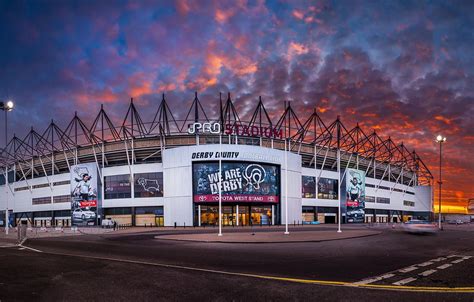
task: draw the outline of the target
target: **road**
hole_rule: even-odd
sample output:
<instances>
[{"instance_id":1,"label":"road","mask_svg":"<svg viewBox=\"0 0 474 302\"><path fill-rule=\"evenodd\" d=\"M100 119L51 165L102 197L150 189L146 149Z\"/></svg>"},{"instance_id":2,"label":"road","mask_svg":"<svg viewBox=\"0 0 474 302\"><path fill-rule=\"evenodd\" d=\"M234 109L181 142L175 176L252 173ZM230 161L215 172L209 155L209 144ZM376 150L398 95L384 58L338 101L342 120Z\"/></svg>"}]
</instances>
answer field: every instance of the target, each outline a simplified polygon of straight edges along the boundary
<instances>
[{"instance_id":1,"label":"road","mask_svg":"<svg viewBox=\"0 0 474 302\"><path fill-rule=\"evenodd\" d=\"M107 300L122 301L171 301L270 301L274 300L305 301L311 300L332 301L474 301L474 292L463 292L462 288L474 287L474 226L452 227L434 236L409 235L389 228L383 229L381 235L359 238L321 242L252 244L187 242L155 239L157 235L169 233L171 231L157 231L129 234L89 235L70 237L30 239L21 247L0 248L0 300L97 301ZM201 232L210 230L182 230L181 232ZM292 232L306 230L293 227ZM224 229L224 231L248 231L244 230ZM322 230L329 226L317 226Z\"/></svg>"}]
</instances>

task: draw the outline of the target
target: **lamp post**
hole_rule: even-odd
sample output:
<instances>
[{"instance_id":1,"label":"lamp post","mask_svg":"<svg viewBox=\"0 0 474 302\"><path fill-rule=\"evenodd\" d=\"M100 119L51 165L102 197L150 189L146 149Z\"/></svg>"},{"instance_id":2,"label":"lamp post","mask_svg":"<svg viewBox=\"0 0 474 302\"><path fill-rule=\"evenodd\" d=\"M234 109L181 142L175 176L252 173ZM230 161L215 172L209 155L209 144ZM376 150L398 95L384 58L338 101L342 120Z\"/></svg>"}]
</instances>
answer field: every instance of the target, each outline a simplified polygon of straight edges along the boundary
<instances>
[{"instance_id":1,"label":"lamp post","mask_svg":"<svg viewBox=\"0 0 474 302\"><path fill-rule=\"evenodd\" d=\"M221 157L222 151L222 136L220 132L219 134L219 182L218 184L219 188L218 192L219 210L219 217L218 215L219 221L219 229L218 236L222 236L222 187L221 189L222 181L222 155Z\"/></svg>"},{"instance_id":2,"label":"lamp post","mask_svg":"<svg viewBox=\"0 0 474 302\"><path fill-rule=\"evenodd\" d=\"M445 141L446 143L446 137L441 136L443 135L438 135L436 138L436 142L439 143L440 148L439 149L439 182L438 180L439 186L439 227L440 231L442 229L441 222L441 199L442 179L442 145Z\"/></svg>"},{"instance_id":3,"label":"lamp post","mask_svg":"<svg viewBox=\"0 0 474 302\"><path fill-rule=\"evenodd\" d=\"M8 169L7 158L5 158L5 200L6 204L5 209L5 232L7 236L9 232L9 220L8 199ZM13 110L14 106L14 103L10 100L11 101L4 102L0 102L0 109L4 111L5 113L5 154L8 142L8 136L7 138L8 133L7 124L8 126L7 119L7 113L12 110Z\"/></svg>"}]
</instances>

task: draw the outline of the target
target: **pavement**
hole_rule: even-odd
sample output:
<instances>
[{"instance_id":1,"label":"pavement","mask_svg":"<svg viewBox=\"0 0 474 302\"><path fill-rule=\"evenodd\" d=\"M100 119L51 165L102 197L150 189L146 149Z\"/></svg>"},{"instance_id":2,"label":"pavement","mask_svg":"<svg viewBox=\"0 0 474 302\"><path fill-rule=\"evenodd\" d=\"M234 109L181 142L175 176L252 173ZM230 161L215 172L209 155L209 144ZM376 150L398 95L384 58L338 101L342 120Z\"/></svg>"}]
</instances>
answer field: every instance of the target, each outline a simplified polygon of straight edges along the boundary
<instances>
[{"instance_id":1,"label":"pavement","mask_svg":"<svg viewBox=\"0 0 474 302\"><path fill-rule=\"evenodd\" d=\"M195 233L181 234L161 235L155 236L156 239L165 240L195 241L202 242L240 243L280 243L303 242L316 242L354 238L377 235L381 233L380 231L368 230L361 229L363 230L347 230L339 233L333 230L302 231L285 234L282 231L278 232L273 231L271 232L233 232L220 236L215 233Z\"/></svg>"},{"instance_id":2,"label":"pavement","mask_svg":"<svg viewBox=\"0 0 474 302\"><path fill-rule=\"evenodd\" d=\"M343 233L353 231L377 231L379 235L338 240L314 242L269 243L265 244L185 241L157 239L162 236L202 234L216 237L216 229L182 229L130 229L105 233L33 238L21 244L0 248L0 301L101 301L105 300L124 301L273 301L277 300L294 301L474 301L474 225L446 226L444 231L432 236L410 235L385 224L373 227L343 225ZM258 236L265 236L269 233L281 234L284 227L263 228L223 228L225 237L243 235L247 236L253 231ZM335 232L335 225L290 227L290 235Z\"/></svg>"}]
</instances>

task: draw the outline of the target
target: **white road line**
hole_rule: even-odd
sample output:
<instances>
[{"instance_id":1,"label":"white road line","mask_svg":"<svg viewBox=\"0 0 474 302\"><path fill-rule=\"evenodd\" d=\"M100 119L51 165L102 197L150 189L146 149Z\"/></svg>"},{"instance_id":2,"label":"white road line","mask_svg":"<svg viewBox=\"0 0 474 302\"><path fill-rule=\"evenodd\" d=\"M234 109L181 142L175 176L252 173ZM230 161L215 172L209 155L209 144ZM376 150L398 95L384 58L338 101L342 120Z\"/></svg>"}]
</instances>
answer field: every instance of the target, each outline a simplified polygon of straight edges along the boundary
<instances>
[{"instance_id":1,"label":"white road line","mask_svg":"<svg viewBox=\"0 0 474 302\"><path fill-rule=\"evenodd\" d=\"M459 257L458 256L458 255L448 255L447 258Z\"/></svg>"},{"instance_id":2,"label":"white road line","mask_svg":"<svg viewBox=\"0 0 474 302\"><path fill-rule=\"evenodd\" d=\"M0 248L8 248L15 247L18 245L3 245L5 246L0 246Z\"/></svg>"},{"instance_id":3,"label":"white road line","mask_svg":"<svg viewBox=\"0 0 474 302\"><path fill-rule=\"evenodd\" d=\"M433 270L428 270L423 272L418 275L420 275L425 277L432 274L436 272L436 270L435 270L431 269Z\"/></svg>"},{"instance_id":4,"label":"white road line","mask_svg":"<svg viewBox=\"0 0 474 302\"><path fill-rule=\"evenodd\" d=\"M25 246L21 245L19 245L20 247L26 249L36 252L42 253L42 251L40 251L40 250Z\"/></svg>"},{"instance_id":5,"label":"white road line","mask_svg":"<svg viewBox=\"0 0 474 302\"><path fill-rule=\"evenodd\" d=\"M437 262L442 261L447 259L444 257L440 257L435 259L429 260L433 262Z\"/></svg>"},{"instance_id":6,"label":"white road line","mask_svg":"<svg viewBox=\"0 0 474 302\"><path fill-rule=\"evenodd\" d=\"M462 258L461 259L455 260L450 263L456 264L461 262L465 260Z\"/></svg>"},{"instance_id":7,"label":"white road line","mask_svg":"<svg viewBox=\"0 0 474 302\"><path fill-rule=\"evenodd\" d=\"M399 272L405 273L408 272L418 269L418 267L414 266L409 266L411 267L404 268L399 270Z\"/></svg>"},{"instance_id":8,"label":"white road line","mask_svg":"<svg viewBox=\"0 0 474 302\"><path fill-rule=\"evenodd\" d=\"M411 277L405 279L392 283L394 285L403 285L414 281L418 279Z\"/></svg>"},{"instance_id":9,"label":"white road line","mask_svg":"<svg viewBox=\"0 0 474 302\"><path fill-rule=\"evenodd\" d=\"M25 248L24 247L20 247L19 250L24 250Z\"/></svg>"},{"instance_id":10,"label":"white road line","mask_svg":"<svg viewBox=\"0 0 474 302\"><path fill-rule=\"evenodd\" d=\"M358 282L353 283L356 284L368 284L382 280L390 278L396 275L394 274L389 273L384 275L372 278L363 280Z\"/></svg>"},{"instance_id":11,"label":"white road line","mask_svg":"<svg viewBox=\"0 0 474 302\"><path fill-rule=\"evenodd\" d=\"M433 262L427 261L429 262L420 263L422 264L417 264L418 266L423 267L428 266L433 264Z\"/></svg>"},{"instance_id":12,"label":"white road line","mask_svg":"<svg viewBox=\"0 0 474 302\"><path fill-rule=\"evenodd\" d=\"M467 260L473 257L471 256L465 256L461 259L466 260Z\"/></svg>"},{"instance_id":13,"label":"white road line","mask_svg":"<svg viewBox=\"0 0 474 302\"><path fill-rule=\"evenodd\" d=\"M452 264L443 264L445 265L438 266L437 269L445 269L452 266Z\"/></svg>"}]
</instances>

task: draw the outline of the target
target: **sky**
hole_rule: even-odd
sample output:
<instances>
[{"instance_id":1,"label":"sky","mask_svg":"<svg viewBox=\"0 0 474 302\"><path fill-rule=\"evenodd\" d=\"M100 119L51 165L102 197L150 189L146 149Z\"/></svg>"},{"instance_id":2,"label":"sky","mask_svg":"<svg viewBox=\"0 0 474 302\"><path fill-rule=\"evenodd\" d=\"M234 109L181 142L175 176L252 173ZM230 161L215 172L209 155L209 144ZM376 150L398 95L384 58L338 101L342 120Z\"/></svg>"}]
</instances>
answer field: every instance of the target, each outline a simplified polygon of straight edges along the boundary
<instances>
[{"instance_id":1,"label":"sky","mask_svg":"<svg viewBox=\"0 0 474 302\"><path fill-rule=\"evenodd\" d=\"M64 128L76 112L89 126L102 105L117 124L124 118L131 96L144 120L151 120L164 92L174 114L182 119L197 90L201 101L210 112L215 112L220 92L231 92L232 98L244 119L254 110L259 96L263 98L266 108L277 116L284 106L282 101L290 100L303 121L316 108L327 125L339 115L346 126L352 128L358 122L367 134L374 129L383 137L390 137L418 153L437 180L438 176L438 145L434 140L439 132L448 138L444 145L443 202L455 206L465 204L468 198L474 198L474 55L474 1L290 1L115 1L110 0L96 1L0 1L0 100L15 100L16 108L9 115L9 132L23 138L32 127L41 133L53 119Z\"/></svg>"}]
</instances>

